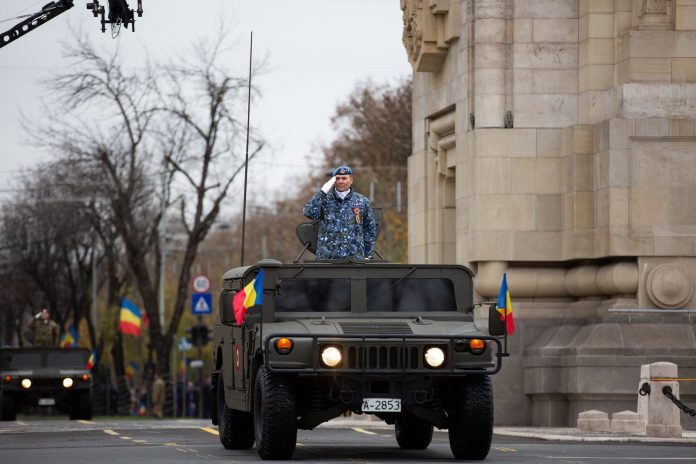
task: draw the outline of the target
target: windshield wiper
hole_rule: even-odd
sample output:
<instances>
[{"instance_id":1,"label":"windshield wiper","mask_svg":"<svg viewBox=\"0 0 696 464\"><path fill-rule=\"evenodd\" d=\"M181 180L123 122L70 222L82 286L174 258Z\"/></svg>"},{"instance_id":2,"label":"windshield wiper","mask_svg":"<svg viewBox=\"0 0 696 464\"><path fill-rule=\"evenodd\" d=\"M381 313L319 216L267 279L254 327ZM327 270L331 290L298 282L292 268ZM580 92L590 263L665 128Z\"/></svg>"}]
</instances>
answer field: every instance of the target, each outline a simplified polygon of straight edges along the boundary
<instances>
[{"instance_id":1,"label":"windshield wiper","mask_svg":"<svg viewBox=\"0 0 696 464\"><path fill-rule=\"evenodd\" d=\"M303 267L301 267L297 272L287 279L284 280L293 280L298 275L306 269Z\"/></svg>"},{"instance_id":2,"label":"windshield wiper","mask_svg":"<svg viewBox=\"0 0 696 464\"><path fill-rule=\"evenodd\" d=\"M412 267L405 275L398 279L398 280L382 293L386 293L392 289L408 276L417 270L417 268L416 267Z\"/></svg>"}]
</instances>

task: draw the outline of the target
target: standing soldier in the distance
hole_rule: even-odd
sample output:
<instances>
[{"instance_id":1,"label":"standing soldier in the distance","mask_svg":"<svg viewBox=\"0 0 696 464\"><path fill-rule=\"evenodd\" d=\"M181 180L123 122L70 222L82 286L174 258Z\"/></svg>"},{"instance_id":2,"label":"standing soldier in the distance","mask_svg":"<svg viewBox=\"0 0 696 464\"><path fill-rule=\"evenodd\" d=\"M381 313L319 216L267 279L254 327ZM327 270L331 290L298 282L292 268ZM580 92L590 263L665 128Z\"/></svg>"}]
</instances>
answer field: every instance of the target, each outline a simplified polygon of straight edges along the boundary
<instances>
[{"instance_id":1,"label":"standing soldier in the distance","mask_svg":"<svg viewBox=\"0 0 696 464\"><path fill-rule=\"evenodd\" d=\"M320 222L316 255L316 259L339 259L349 257L355 257L365 259L372 259L374 251L376 236L376 224L370 202L368 198L354 191L352 187L353 181L352 169L347 166L340 166L333 171L333 177L321 187L320 191L313 195L303 208L303 214L310 219Z\"/></svg>"},{"instance_id":2,"label":"standing soldier in the distance","mask_svg":"<svg viewBox=\"0 0 696 464\"><path fill-rule=\"evenodd\" d=\"M153 412L154 416L161 419L163 416L163 408L164 406L166 393L165 388L165 384L158 371L155 375L155 379L152 386L152 398Z\"/></svg>"},{"instance_id":3,"label":"standing soldier in the distance","mask_svg":"<svg viewBox=\"0 0 696 464\"><path fill-rule=\"evenodd\" d=\"M59 326L54 321L50 319L50 312L45 308L33 318L28 325L26 335L27 340L35 346L42 347L57 347L60 339L60 333Z\"/></svg>"}]
</instances>

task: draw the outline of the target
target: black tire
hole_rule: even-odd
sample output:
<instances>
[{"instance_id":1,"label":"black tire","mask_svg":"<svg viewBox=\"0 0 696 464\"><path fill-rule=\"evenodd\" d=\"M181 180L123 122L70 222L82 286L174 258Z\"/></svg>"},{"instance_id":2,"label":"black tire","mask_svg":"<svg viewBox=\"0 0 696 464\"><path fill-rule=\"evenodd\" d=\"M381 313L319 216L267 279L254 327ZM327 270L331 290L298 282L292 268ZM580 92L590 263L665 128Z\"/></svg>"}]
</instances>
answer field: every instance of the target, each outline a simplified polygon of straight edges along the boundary
<instances>
[{"instance_id":1,"label":"black tire","mask_svg":"<svg viewBox=\"0 0 696 464\"><path fill-rule=\"evenodd\" d=\"M91 396L89 391L81 391L76 393L75 393L69 414L70 420L92 420L92 413Z\"/></svg>"},{"instance_id":2,"label":"black tire","mask_svg":"<svg viewBox=\"0 0 696 464\"><path fill-rule=\"evenodd\" d=\"M423 450L427 448L432 441L433 433L433 425L415 417L403 415L396 419L395 424L395 435L398 445L403 449Z\"/></svg>"},{"instance_id":3,"label":"black tire","mask_svg":"<svg viewBox=\"0 0 696 464\"><path fill-rule=\"evenodd\" d=\"M493 431L493 392L490 378L486 374L468 377L457 383L452 393L456 395L453 406L449 412L450 421L449 426L449 436L450 446L455 458L459 460L481 460L485 459L490 450Z\"/></svg>"},{"instance_id":4,"label":"black tire","mask_svg":"<svg viewBox=\"0 0 696 464\"><path fill-rule=\"evenodd\" d=\"M16 411L11 397L0 392L0 421L16 421Z\"/></svg>"},{"instance_id":5,"label":"black tire","mask_svg":"<svg viewBox=\"0 0 696 464\"><path fill-rule=\"evenodd\" d=\"M237 450L250 449L254 443L254 427L252 414L247 412L231 409L226 406L224 395L224 385L222 375L218 376L218 384L216 388L216 406L218 419L219 435L220 441L224 448Z\"/></svg>"},{"instance_id":6,"label":"black tire","mask_svg":"<svg viewBox=\"0 0 696 464\"><path fill-rule=\"evenodd\" d=\"M258 370L255 382L254 399L254 417L257 452L262 459L267 460L290 459L294 453L296 447L297 433L297 425L295 385L291 377L274 374L262 367Z\"/></svg>"}]
</instances>

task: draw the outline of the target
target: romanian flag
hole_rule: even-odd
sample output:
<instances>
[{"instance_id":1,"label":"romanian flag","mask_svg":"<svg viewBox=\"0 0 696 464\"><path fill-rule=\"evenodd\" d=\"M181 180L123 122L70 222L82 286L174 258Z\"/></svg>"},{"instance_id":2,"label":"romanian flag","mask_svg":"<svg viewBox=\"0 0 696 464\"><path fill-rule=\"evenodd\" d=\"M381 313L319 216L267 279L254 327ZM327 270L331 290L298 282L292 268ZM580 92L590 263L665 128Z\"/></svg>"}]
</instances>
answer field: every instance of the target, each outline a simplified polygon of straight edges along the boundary
<instances>
[{"instance_id":1,"label":"romanian flag","mask_svg":"<svg viewBox=\"0 0 696 464\"><path fill-rule=\"evenodd\" d=\"M140 329L142 322L141 313L139 309L131 302L127 298L123 298L121 305L119 329L121 333L139 336L140 334Z\"/></svg>"},{"instance_id":2,"label":"romanian flag","mask_svg":"<svg viewBox=\"0 0 696 464\"><path fill-rule=\"evenodd\" d=\"M243 290L237 293L234 298L232 304L237 324L241 325L243 322L248 308L263 304L263 284L264 274L263 269L261 269L255 279L245 286Z\"/></svg>"},{"instance_id":3,"label":"romanian flag","mask_svg":"<svg viewBox=\"0 0 696 464\"><path fill-rule=\"evenodd\" d=\"M497 306L497 310L500 314L500 321L504 320L506 323L507 334L510 335L514 334L515 329L511 299L506 278L506 273L504 273L498 298Z\"/></svg>"},{"instance_id":4,"label":"romanian flag","mask_svg":"<svg viewBox=\"0 0 696 464\"><path fill-rule=\"evenodd\" d=\"M97 360L97 354L96 350L93 350L88 359L87 364L87 368L91 371L96 364Z\"/></svg>"},{"instance_id":5,"label":"romanian flag","mask_svg":"<svg viewBox=\"0 0 696 464\"><path fill-rule=\"evenodd\" d=\"M125 374L127 378L132 379L135 375L135 374L138 369L138 364L134 361L130 361L125 370Z\"/></svg>"},{"instance_id":6,"label":"romanian flag","mask_svg":"<svg viewBox=\"0 0 696 464\"><path fill-rule=\"evenodd\" d=\"M60 342L60 346L63 348L72 348L77 347L77 343L79 339L79 335L76 328L75 328L74 324L70 324L67 331L62 334Z\"/></svg>"}]
</instances>

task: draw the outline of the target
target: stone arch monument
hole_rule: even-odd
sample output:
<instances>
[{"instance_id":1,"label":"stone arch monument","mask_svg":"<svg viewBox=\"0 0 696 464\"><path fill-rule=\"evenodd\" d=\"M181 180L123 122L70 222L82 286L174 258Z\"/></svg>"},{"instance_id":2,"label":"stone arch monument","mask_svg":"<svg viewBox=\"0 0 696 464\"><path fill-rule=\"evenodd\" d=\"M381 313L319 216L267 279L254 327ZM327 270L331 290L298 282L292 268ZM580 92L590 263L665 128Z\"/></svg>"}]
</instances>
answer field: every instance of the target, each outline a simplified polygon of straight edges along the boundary
<instances>
[{"instance_id":1,"label":"stone arch monument","mask_svg":"<svg viewBox=\"0 0 696 464\"><path fill-rule=\"evenodd\" d=\"M689 0L401 0L404 21L403 42L413 69L413 153L409 160L409 259L414 262L466 264L477 273L476 291L480 300L494 300L503 274L506 270L519 330L510 340L516 362L508 362L496 383L496 419L499 424L574 425L578 412L591 408L612 412L635 408L640 365L655 361L675 362L683 376L696 377L696 133L696 3ZM696 384L682 387L684 400L696 401Z\"/></svg>"}]
</instances>

